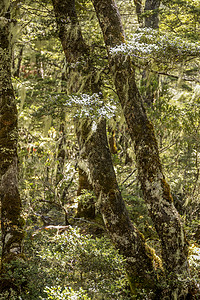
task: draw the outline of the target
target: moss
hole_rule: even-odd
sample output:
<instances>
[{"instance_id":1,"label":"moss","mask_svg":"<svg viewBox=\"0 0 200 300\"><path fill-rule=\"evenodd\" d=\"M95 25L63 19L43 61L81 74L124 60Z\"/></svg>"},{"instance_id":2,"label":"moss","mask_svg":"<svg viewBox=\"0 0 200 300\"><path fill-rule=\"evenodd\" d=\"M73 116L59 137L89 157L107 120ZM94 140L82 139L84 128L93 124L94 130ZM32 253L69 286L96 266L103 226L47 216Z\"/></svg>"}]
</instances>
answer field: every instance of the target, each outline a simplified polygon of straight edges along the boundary
<instances>
[{"instance_id":1,"label":"moss","mask_svg":"<svg viewBox=\"0 0 200 300\"><path fill-rule=\"evenodd\" d=\"M161 281L161 278L164 278L164 270L163 268L161 259L157 256L154 249L150 247L145 243L145 254L150 258L149 263L150 263L149 270L152 269L152 262L154 268L152 271L148 271L146 262L142 263L143 261L143 256L141 253L141 265L146 267L143 271L144 275L142 276L141 277L141 272L139 277L139 272L135 272L135 274L128 272L127 273L127 278L130 286L131 292L135 297L137 299L143 299L144 295L140 296L141 291L142 289L147 294L152 291L156 291L160 281Z\"/></svg>"},{"instance_id":2,"label":"moss","mask_svg":"<svg viewBox=\"0 0 200 300\"><path fill-rule=\"evenodd\" d=\"M6 268L8 263L9 264L12 260L12 262L17 261L25 261L26 259L26 257L24 253L17 254L13 253L9 253L9 255L8 255L4 258L2 259L1 264L1 274Z\"/></svg>"},{"instance_id":3,"label":"moss","mask_svg":"<svg viewBox=\"0 0 200 300\"><path fill-rule=\"evenodd\" d=\"M8 187L10 182L9 181L6 183L4 183L4 188L7 188L6 193L4 190L4 196L2 200L2 216L9 220L14 224L18 226L20 225L22 221L20 216L21 210L21 202L19 194L17 187L16 186L14 191Z\"/></svg>"},{"instance_id":4,"label":"moss","mask_svg":"<svg viewBox=\"0 0 200 300\"><path fill-rule=\"evenodd\" d=\"M110 150L112 154L116 154L117 152L117 147L116 142L115 131L113 131L112 130L111 135L109 138L109 142Z\"/></svg>"},{"instance_id":5,"label":"moss","mask_svg":"<svg viewBox=\"0 0 200 300\"><path fill-rule=\"evenodd\" d=\"M145 243L145 247L147 255L150 257L153 262L154 267L157 272L157 275L165 273L164 272L162 261L156 254L155 250L153 248L149 246Z\"/></svg>"},{"instance_id":6,"label":"moss","mask_svg":"<svg viewBox=\"0 0 200 300\"><path fill-rule=\"evenodd\" d=\"M79 167L79 186L77 192L78 197L80 194L81 196L81 194L83 190L87 190L91 191L93 189L91 184L90 183L88 179L88 177L85 171Z\"/></svg>"},{"instance_id":7,"label":"moss","mask_svg":"<svg viewBox=\"0 0 200 300\"><path fill-rule=\"evenodd\" d=\"M173 199L171 193L169 184L168 184L164 178L161 179L161 184L163 192L163 198L167 201L172 203L173 201Z\"/></svg>"}]
</instances>

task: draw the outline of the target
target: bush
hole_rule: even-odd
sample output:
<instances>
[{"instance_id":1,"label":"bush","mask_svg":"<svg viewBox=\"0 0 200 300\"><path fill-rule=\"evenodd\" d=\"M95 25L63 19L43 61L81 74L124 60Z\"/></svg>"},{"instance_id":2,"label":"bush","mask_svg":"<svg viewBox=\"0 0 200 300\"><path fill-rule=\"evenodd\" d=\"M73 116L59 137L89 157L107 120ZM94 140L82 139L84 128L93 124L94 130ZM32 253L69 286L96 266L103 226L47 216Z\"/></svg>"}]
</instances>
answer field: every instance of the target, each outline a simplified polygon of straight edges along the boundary
<instances>
[{"instance_id":1,"label":"bush","mask_svg":"<svg viewBox=\"0 0 200 300\"><path fill-rule=\"evenodd\" d=\"M107 237L95 238L89 235L82 235L78 229L68 226L66 231L61 233L55 229L50 231L43 229L38 231L31 235L27 236L25 244L25 250L30 260L27 262L29 266L28 273L29 290L20 295L22 300L49 299L129 299L129 291L125 271L123 265L123 259L113 247Z\"/></svg>"}]
</instances>

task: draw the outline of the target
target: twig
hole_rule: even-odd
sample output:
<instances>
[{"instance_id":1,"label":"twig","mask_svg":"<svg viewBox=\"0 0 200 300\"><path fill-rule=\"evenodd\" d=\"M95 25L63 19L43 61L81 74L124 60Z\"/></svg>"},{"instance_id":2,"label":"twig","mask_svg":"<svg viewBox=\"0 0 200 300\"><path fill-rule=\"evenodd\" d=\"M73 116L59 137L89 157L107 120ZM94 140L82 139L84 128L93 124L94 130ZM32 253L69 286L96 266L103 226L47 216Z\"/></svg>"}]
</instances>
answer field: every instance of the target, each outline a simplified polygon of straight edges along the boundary
<instances>
[{"instance_id":1,"label":"twig","mask_svg":"<svg viewBox=\"0 0 200 300\"><path fill-rule=\"evenodd\" d=\"M137 168L135 168L127 177L121 184L124 184L128 179L130 177L137 171Z\"/></svg>"},{"instance_id":2,"label":"twig","mask_svg":"<svg viewBox=\"0 0 200 300\"><path fill-rule=\"evenodd\" d=\"M72 219L82 221L87 223L92 224L98 227L105 229L104 226L94 222L86 220L87 219L79 218L71 217Z\"/></svg>"},{"instance_id":3,"label":"twig","mask_svg":"<svg viewBox=\"0 0 200 300\"><path fill-rule=\"evenodd\" d=\"M135 182L137 181L137 178L134 179L134 180L129 183L126 187L126 188L130 186Z\"/></svg>"}]
</instances>

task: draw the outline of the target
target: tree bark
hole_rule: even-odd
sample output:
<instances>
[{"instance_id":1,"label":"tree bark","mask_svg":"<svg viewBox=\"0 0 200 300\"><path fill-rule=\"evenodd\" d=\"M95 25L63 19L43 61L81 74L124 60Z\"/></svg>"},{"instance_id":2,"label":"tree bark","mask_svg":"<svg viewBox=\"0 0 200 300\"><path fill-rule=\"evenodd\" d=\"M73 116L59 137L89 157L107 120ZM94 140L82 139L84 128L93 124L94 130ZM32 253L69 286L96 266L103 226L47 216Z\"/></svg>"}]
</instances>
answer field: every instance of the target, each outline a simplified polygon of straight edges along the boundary
<instances>
[{"instance_id":1,"label":"tree bark","mask_svg":"<svg viewBox=\"0 0 200 300\"><path fill-rule=\"evenodd\" d=\"M159 14L160 0L147 0L145 1L144 10L143 8L142 1L140 0L134 0L135 7L139 25L141 26L139 27L144 27L142 26L149 28L158 29L159 25ZM143 15L144 13L144 17Z\"/></svg>"},{"instance_id":2,"label":"tree bark","mask_svg":"<svg viewBox=\"0 0 200 300\"><path fill-rule=\"evenodd\" d=\"M156 255L154 250L147 245L143 236L131 222L128 215L126 207L121 195L117 182L107 139L106 130L106 123L105 119L99 119L96 125L96 130L91 130L92 124L87 121L81 123L81 126L77 127L80 147L85 149L85 160L81 161L82 167L89 177L94 187L95 192L98 197L98 201L97 205L101 212L105 225L114 244L119 251L124 257L126 261L126 266L127 274L132 292L136 294L140 288L149 290L156 286L156 269L162 270L159 258Z\"/></svg>"},{"instance_id":3,"label":"tree bark","mask_svg":"<svg viewBox=\"0 0 200 300\"><path fill-rule=\"evenodd\" d=\"M171 285L170 291L171 295L171 299L184 299L193 295L189 290L189 284L187 281L190 276L188 261L188 246L180 217L174 206L169 186L165 179L160 161L157 142L155 136L153 127L148 119L143 105L142 100L136 85L135 72L130 57L122 54L111 56L109 51L111 47L114 47L125 42L124 33L119 12L115 3L113 0L93 0L93 4L99 21L107 48L109 57L110 68L113 75L115 86L124 114L128 127L130 136L134 144L138 174L141 186L147 205L150 214L161 242L163 263L165 271ZM187 284L181 284L181 280L185 280Z\"/></svg>"},{"instance_id":4,"label":"tree bark","mask_svg":"<svg viewBox=\"0 0 200 300\"><path fill-rule=\"evenodd\" d=\"M75 6L75 2L68 0L65 1L61 0L52 0L53 5L57 24L59 37L65 54L67 65L66 77L67 85L66 93L70 95L72 93L84 92L91 91L91 89L95 89L95 86L92 82L92 77L87 75L93 72L91 72L88 60L89 54L89 49L84 40L81 32L77 17ZM78 165L79 171L79 184L78 188L77 195L81 195L83 190L92 190L92 187L90 183L86 173ZM81 203L78 205L77 216L80 217L84 217L84 212ZM92 197L89 201L88 206L94 210L94 200ZM86 207L85 214L85 218L89 215ZM79 126L78 122L74 122L75 126Z\"/></svg>"},{"instance_id":5,"label":"tree bark","mask_svg":"<svg viewBox=\"0 0 200 300\"><path fill-rule=\"evenodd\" d=\"M136 12L138 20L140 27L143 27L155 29L159 29L159 14L160 0L146 0L145 3L144 10L143 8L141 0L134 0L134 3L136 7ZM144 100L147 105L147 106L151 107L155 99L156 98L159 78L160 77L156 74L152 74L150 70L149 71L148 69L143 71L142 79L142 83L145 87L145 93Z\"/></svg>"},{"instance_id":6,"label":"tree bark","mask_svg":"<svg viewBox=\"0 0 200 300\"><path fill-rule=\"evenodd\" d=\"M132 224L130 220L117 183L107 140L106 131L106 124L105 120L98 120L96 124L96 128L92 130L92 121L86 118L82 120L77 120L76 130L79 143L82 154L82 158L80 164L81 169L88 175L94 187L96 193L99 198L99 206L107 229L114 244L124 256L126 260L126 267L128 276L132 291L136 294L138 288L152 289L156 282L156 267L161 269L160 262L154 251L146 244L143 236ZM86 75L91 74L90 79L82 90L85 92L95 92L99 91L98 83L95 82L95 71L92 65L88 47L84 42L78 22L74 5L74 1L53 0L54 7L57 20L62 20L60 36L67 61L72 64L71 68L79 61L84 58L88 65ZM75 91L78 92L80 86L79 81L77 81ZM84 72L78 75L84 83ZM77 78L75 75L73 78Z\"/></svg>"},{"instance_id":7,"label":"tree bark","mask_svg":"<svg viewBox=\"0 0 200 300\"><path fill-rule=\"evenodd\" d=\"M109 142L110 150L112 154L117 154L118 149L117 148L116 137L116 133L115 129L113 129L109 126L108 130L109 132Z\"/></svg>"},{"instance_id":8,"label":"tree bark","mask_svg":"<svg viewBox=\"0 0 200 300\"><path fill-rule=\"evenodd\" d=\"M18 189L18 168L17 145L18 139L17 118L17 111L11 79L11 31L10 26L11 22L10 13L10 1L3 0L0 4L0 11L1 15L0 26L0 190L1 212L2 247L1 268L0 290L10 288L11 284L12 283L3 278L6 273L6 265L22 257L22 245L24 234L23 225L24 227L24 221L21 215L21 201Z\"/></svg>"}]
</instances>

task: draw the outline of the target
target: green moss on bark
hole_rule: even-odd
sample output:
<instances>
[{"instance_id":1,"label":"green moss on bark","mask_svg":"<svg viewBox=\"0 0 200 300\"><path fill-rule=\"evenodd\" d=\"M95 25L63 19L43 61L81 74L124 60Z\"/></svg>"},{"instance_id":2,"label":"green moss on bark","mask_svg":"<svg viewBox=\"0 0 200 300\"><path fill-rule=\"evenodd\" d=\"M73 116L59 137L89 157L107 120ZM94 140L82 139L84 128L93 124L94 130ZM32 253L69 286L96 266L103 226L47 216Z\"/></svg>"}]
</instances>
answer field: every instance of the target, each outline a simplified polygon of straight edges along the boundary
<instances>
[{"instance_id":1,"label":"green moss on bark","mask_svg":"<svg viewBox=\"0 0 200 300\"><path fill-rule=\"evenodd\" d=\"M24 235L24 221L21 215L21 201L18 189L18 168L17 164L18 160L17 153L17 146L18 136L17 121L18 117L11 77L11 45L10 0L2 0L0 3L0 14L1 19L0 24L0 190L1 212L2 247L2 251L0 276L0 288L7 289L16 284L7 278L7 271L10 267L14 268L13 262L23 259L22 248L22 243Z\"/></svg>"}]
</instances>

